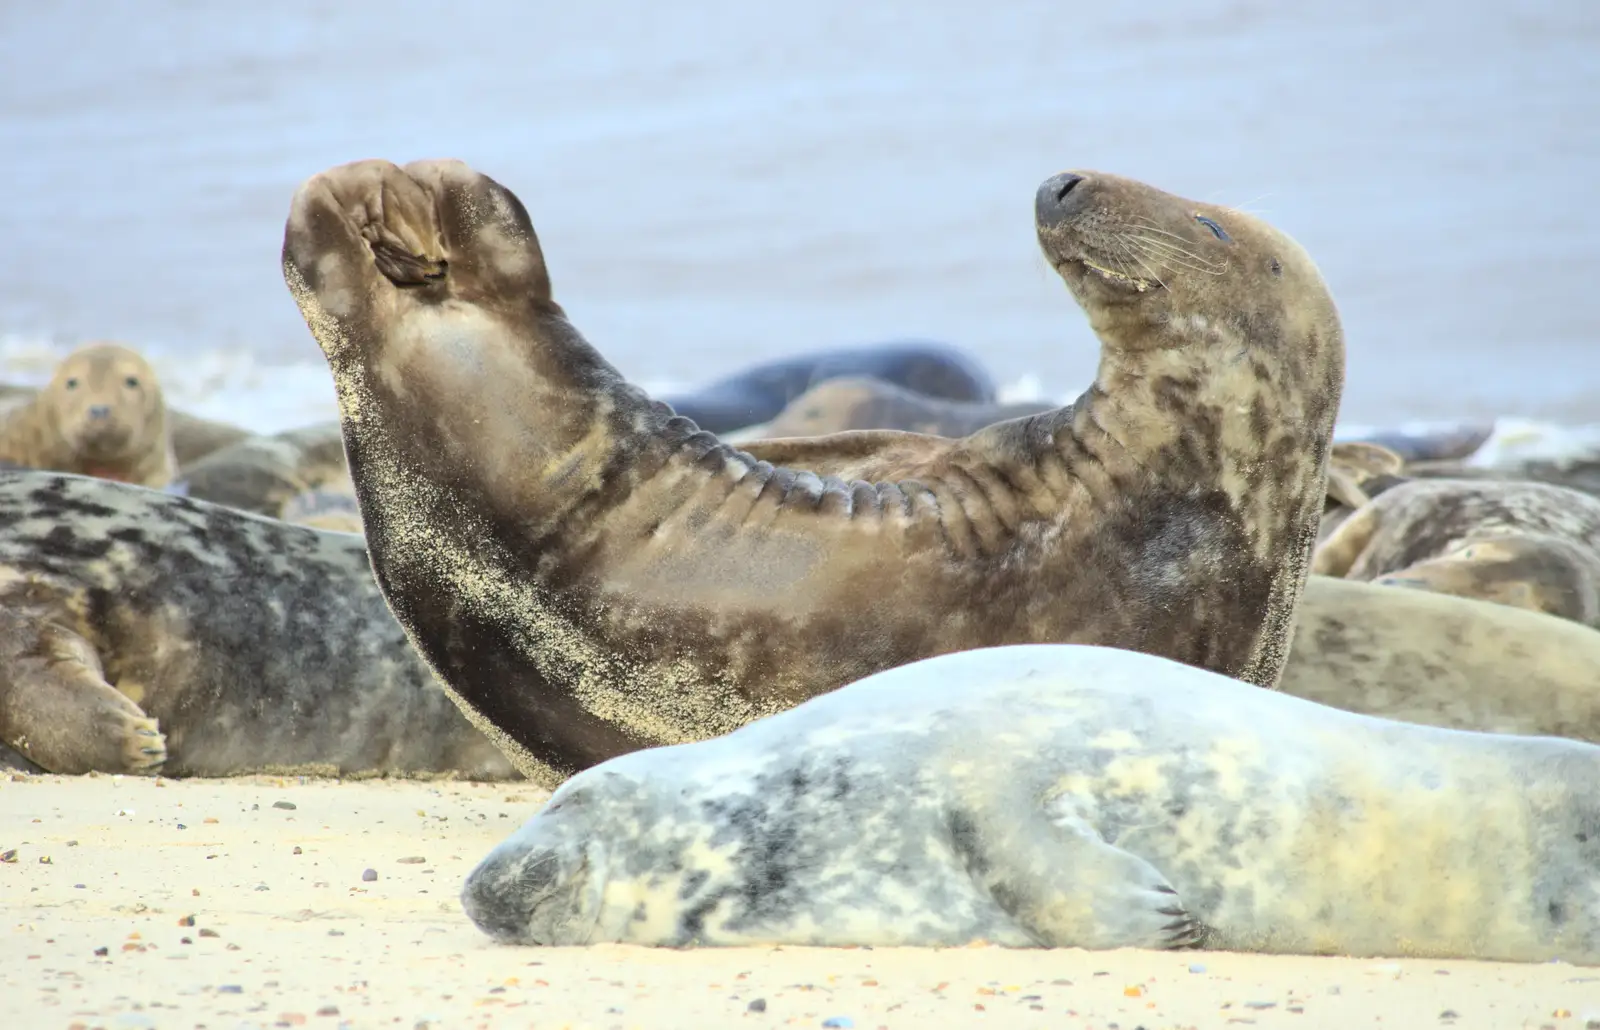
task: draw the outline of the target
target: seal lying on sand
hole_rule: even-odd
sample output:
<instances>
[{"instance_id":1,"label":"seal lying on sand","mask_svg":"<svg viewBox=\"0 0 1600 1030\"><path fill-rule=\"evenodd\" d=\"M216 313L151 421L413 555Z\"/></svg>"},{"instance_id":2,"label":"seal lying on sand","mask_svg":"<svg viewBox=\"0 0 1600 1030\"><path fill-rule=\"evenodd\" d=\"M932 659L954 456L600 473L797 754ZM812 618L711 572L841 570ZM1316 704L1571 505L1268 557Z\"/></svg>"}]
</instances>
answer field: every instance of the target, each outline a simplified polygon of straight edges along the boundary
<instances>
[{"instance_id":1,"label":"seal lying on sand","mask_svg":"<svg viewBox=\"0 0 1600 1030\"><path fill-rule=\"evenodd\" d=\"M1312 574L1308 579L1298 608L1292 649L1279 687L1284 693L1350 711L1440 727L1499 733L1560 736L1600 743L1600 632L1560 618L1482 601L1417 590L1405 590Z\"/></svg>"},{"instance_id":2,"label":"seal lying on sand","mask_svg":"<svg viewBox=\"0 0 1600 1030\"><path fill-rule=\"evenodd\" d=\"M411 640L485 731L500 731L523 771L544 781L644 745L709 737L879 670L938 653L994 643L1070 640L1144 649L1269 686L1278 679L1323 500L1325 458L1342 384L1343 346L1336 309L1312 261L1294 241L1254 218L1101 173L1061 173L1042 184L1036 200L1039 241L1103 338L1099 377L1073 408L1000 424L953 443L937 458L852 482L754 461L632 387L580 336L555 302L532 224L514 194L460 163L360 161L312 177L296 193L284 235L284 277L333 369L350 464L377 579ZM861 433L840 436L864 459L889 457L915 434Z\"/></svg>"},{"instance_id":3,"label":"seal lying on sand","mask_svg":"<svg viewBox=\"0 0 1600 1030\"><path fill-rule=\"evenodd\" d=\"M985 371L967 355L948 345L925 341L905 341L878 345L849 347L804 354L757 365L688 393L667 394L661 398L677 412L708 432L723 433L767 422L810 388L837 377L870 377L930 398L980 404L993 401L995 385Z\"/></svg>"},{"instance_id":4,"label":"seal lying on sand","mask_svg":"<svg viewBox=\"0 0 1600 1030\"><path fill-rule=\"evenodd\" d=\"M470 918L495 938L525 944L953 946L983 939L1003 946L1205 948L1254 952L1600 963L1600 747L1566 740L1454 732L1343 713L1157 657L1112 648L1036 645L967 651L886 671L717 739L627 755L575 776L468 876L461 898Z\"/></svg>"},{"instance_id":5,"label":"seal lying on sand","mask_svg":"<svg viewBox=\"0 0 1600 1030\"><path fill-rule=\"evenodd\" d=\"M742 438L814 436L859 429L887 429L954 437L966 436L995 423L1053 410L1059 405L1043 401L996 403L945 400L925 395L882 380L864 377L836 378L815 386L794 400L772 422L741 434Z\"/></svg>"},{"instance_id":6,"label":"seal lying on sand","mask_svg":"<svg viewBox=\"0 0 1600 1030\"><path fill-rule=\"evenodd\" d=\"M1600 624L1600 498L1562 487L1532 482L1488 482L1453 480L1415 480L1390 489L1346 518L1317 548L1312 567L1317 573L1473 597L1549 613L1591 625Z\"/></svg>"},{"instance_id":7,"label":"seal lying on sand","mask_svg":"<svg viewBox=\"0 0 1600 1030\"><path fill-rule=\"evenodd\" d=\"M251 436L214 452L187 468L174 488L186 496L268 516L281 517L286 503L309 490L354 491L348 475L341 429L336 422L311 425L270 435Z\"/></svg>"},{"instance_id":8,"label":"seal lying on sand","mask_svg":"<svg viewBox=\"0 0 1600 1030\"><path fill-rule=\"evenodd\" d=\"M0 458L30 468L76 473L155 487L166 486L176 472L177 463L168 429L164 397L153 369L139 352L115 343L94 343L75 350L60 362L47 386L8 411L0 425Z\"/></svg>"},{"instance_id":9,"label":"seal lying on sand","mask_svg":"<svg viewBox=\"0 0 1600 1030\"><path fill-rule=\"evenodd\" d=\"M376 589L360 538L292 526L172 495L93 479L29 472L0 472L0 739L49 772L143 772L211 776L270 771L334 774L452 774L491 780L514 775L508 761L466 720L414 656Z\"/></svg>"}]
</instances>

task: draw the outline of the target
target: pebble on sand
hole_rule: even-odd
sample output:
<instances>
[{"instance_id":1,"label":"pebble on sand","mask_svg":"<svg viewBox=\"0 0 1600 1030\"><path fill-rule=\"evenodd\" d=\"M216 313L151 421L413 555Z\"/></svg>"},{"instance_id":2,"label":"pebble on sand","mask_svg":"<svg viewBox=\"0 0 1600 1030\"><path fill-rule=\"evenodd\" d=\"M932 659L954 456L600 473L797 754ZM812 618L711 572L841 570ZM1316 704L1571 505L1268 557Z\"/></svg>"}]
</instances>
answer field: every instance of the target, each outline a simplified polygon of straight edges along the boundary
<instances>
[{"instance_id":1,"label":"pebble on sand","mask_svg":"<svg viewBox=\"0 0 1600 1030\"><path fill-rule=\"evenodd\" d=\"M368 868L363 871L361 877L362 881L367 882L377 881L378 875L376 869Z\"/></svg>"}]
</instances>

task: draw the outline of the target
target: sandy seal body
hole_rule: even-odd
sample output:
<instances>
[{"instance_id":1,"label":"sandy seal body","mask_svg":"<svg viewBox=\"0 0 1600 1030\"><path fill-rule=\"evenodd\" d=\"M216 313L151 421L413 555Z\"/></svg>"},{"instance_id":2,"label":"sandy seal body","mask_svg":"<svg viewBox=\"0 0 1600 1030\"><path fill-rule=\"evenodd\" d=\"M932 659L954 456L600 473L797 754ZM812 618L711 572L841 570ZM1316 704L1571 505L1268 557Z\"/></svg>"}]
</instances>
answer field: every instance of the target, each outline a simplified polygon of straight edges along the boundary
<instances>
[{"instance_id":1,"label":"sandy seal body","mask_svg":"<svg viewBox=\"0 0 1600 1030\"><path fill-rule=\"evenodd\" d=\"M163 487L172 480L177 468L164 397L152 366L136 350L114 343L94 343L73 351L58 365L49 383L34 395L13 405L0 422L0 458L26 467L95 476L152 487Z\"/></svg>"},{"instance_id":2,"label":"sandy seal body","mask_svg":"<svg viewBox=\"0 0 1600 1030\"><path fill-rule=\"evenodd\" d=\"M1415 480L1390 489L1349 516L1317 548L1312 567L1317 573L1473 597L1540 611L1592 625L1600 624L1600 499L1578 491L1543 483L1451 480Z\"/></svg>"},{"instance_id":3,"label":"sandy seal body","mask_svg":"<svg viewBox=\"0 0 1600 1030\"><path fill-rule=\"evenodd\" d=\"M1109 648L1038 645L968 651L889 670L714 740L627 755L575 776L467 878L462 903L478 927L506 941L557 946L616 941L653 945L958 945L979 939L1007 946L1204 948L1275 953L1418 956L1600 964L1600 746L1556 739L1464 733L1352 715L1149 655Z\"/></svg>"},{"instance_id":4,"label":"sandy seal body","mask_svg":"<svg viewBox=\"0 0 1600 1030\"><path fill-rule=\"evenodd\" d=\"M163 771L172 775L225 775L281 769L330 774L456 774L477 779L512 776L510 764L458 711L408 646L376 588L360 538L297 527L168 494L93 479L28 472L2 472L0 476L0 739L52 773Z\"/></svg>"},{"instance_id":5,"label":"sandy seal body","mask_svg":"<svg viewBox=\"0 0 1600 1030\"><path fill-rule=\"evenodd\" d=\"M1045 182L1035 198L1040 244L1089 316L1104 345L1097 380L1074 406L984 429L923 460L841 478L814 474L803 459L779 467L728 446L631 386L585 342L555 302L531 221L514 194L458 162L365 162L316 175L297 191L285 230L284 276L329 361L377 581L412 641L479 724L505 733L524 770L547 781L629 749L712 736L883 668L974 645L1060 640L1118 644L1271 685L1278 678L1323 499L1325 458L1342 384L1343 343L1335 307L1312 261L1291 239L1252 217L1097 173L1064 173ZM857 432L828 439L870 466L932 437Z\"/></svg>"}]
</instances>

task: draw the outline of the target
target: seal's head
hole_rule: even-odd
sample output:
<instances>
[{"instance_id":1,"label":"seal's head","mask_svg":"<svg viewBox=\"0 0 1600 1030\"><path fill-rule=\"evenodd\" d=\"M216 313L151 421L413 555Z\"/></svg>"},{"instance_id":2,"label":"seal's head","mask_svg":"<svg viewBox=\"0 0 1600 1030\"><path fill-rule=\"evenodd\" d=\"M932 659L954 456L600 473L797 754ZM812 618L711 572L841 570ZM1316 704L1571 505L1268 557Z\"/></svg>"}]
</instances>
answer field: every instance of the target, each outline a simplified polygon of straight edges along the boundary
<instances>
[{"instance_id":1,"label":"seal's head","mask_svg":"<svg viewBox=\"0 0 1600 1030\"><path fill-rule=\"evenodd\" d=\"M467 915L483 932L504 943L555 946L587 944L599 924L605 887L606 864L601 832L610 814L598 786L587 778L580 782L569 781L556 791L544 808L488 855L467 878L460 897Z\"/></svg>"},{"instance_id":2,"label":"seal's head","mask_svg":"<svg viewBox=\"0 0 1600 1030\"><path fill-rule=\"evenodd\" d=\"M1469 538L1448 552L1375 579L1376 584L1419 589L1527 609L1589 624L1600 614L1600 603L1591 573L1596 563L1583 547L1553 535L1533 534Z\"/></svg>"},{"instance_id":3,"label":"seal's head","mask_svg":"<svg viewBox=\"0 0 1600 1030\"><path fill-rule=\"evenodd\" d=\"M63 360L38 398L49 424L67 448L77 459L76 466L86 474L112 479L126 479L153 449L165 447L166 413L164 398L154 371L144 357L132 348L113 343L92 343L73 352Z\"/></svg>"},{"instance_id":4,"label":"seal's head","mask_svg":"<svg viewBox=\"0 0 1600 1030\"><path fill-rule=\"evenodd\" d=\"M1227 347L1242 339L1267 348L1289 345L1314 348L1308 368L1325 364L1324 348L1339 344L1337 311L1313 261L1293 239L1261 220L1237 210L1192 201L1122 177L1082 170L1061 173L1046 180L1036 193L1036 228L1043 252L1071 290L1107 347L1130 351L1193 346L1197 339L1218 338Z\"/></svg>"}]
</instances>

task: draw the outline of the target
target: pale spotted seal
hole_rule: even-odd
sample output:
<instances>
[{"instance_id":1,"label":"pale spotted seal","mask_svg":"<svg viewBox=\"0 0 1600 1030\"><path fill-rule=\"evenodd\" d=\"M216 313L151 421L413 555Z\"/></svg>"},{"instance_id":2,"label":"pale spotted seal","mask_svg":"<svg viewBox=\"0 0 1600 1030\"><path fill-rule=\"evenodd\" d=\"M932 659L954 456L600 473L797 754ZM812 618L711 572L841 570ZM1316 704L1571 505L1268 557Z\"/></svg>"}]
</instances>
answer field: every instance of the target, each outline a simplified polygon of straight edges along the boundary
<instances>
[{"instance_id":1,"label":"pale spotted seal","mask_svg":"<svg viewBox=\"0 0 1600 1030\"><path fill-rule=\"evenodd\" d=\"M1600 742L1600 631L1557 617L1483 601L1313 574L1309 576L1298 608L1292 647L1279 687L1284 693L1346 710L1434 726L1498 733L1558 736Z\"/></svg>"},{"instance_id":2,"label":"pale spotted seal","mask_svg":"<svg viewBox=\"0 0 1600 1030\"><path fill-rule=\"evenodd\" d=\"M813 387L790 403L770 422L740 434L742 439L823 435L857 429L887 429L961 438L998 422L1057 409L1057 403L1033 401L1003 403L949 400L930 396L870 376L834 378Z\"/></svg>"},{"instance_id":3,"label":"pale spotted seal","mask_svg":"<svg viewBox=\"0 0 1600 1030\"><path fill-rule=\"evenodd\" d=\"M1391 488L1349 516L1317 546L1312 570L1321 574L1438 591L1541 611L1593 625L1600 621L1600 498L1562 487L1532 482L1440 480L1414 480Z\"/></svg>"},{"instance_id":4,"label":"pale spotted seal","mask_svg":"<svg viewBox=\"0 0 1600 1030\"><path fill-rule=\"evenodd\" d=\"M834 348L761 363L691 391L664 394L661 398L679 414L692 420L702 429L720 434L771 421L793 401L814 386L834 378L866 376L912 391L916 395L962 403L988 404L994 398L994 384L986 372L966 354L946 344L917 340Z\"/></svg>"},{"instance_id":5,"label":"pale spotted seal","mask_svg":"<svg viewBox=\"0 0 1600 1030\"><path fill-rule=\"evenodd\" d=\"M351 470L378 582L411 640L481 727L500 732L524 771L545 781L641 746L709 737L879 670L945 651L1036 640L1108 643L1156 653L1269 686L1277 680L1323 502L1325 459L1342 385L1343 343L1336 309L1311 259L1292 239L1252 217L1100 173L1060 173L1036 192L1038 240L1102 337L1098 379L1073 407L994 426L948 445L937 457L848 481L760 462L645 397L588 345L555 302L535 232L518 198L460 162L360 162L313 176L295 194L284 237L284 276L333 371ZM916 434L852 433L833 438L862 457L889 458Z\"/></svg>"},{"instance_id":6,"label":"pale spotted seal","mask_svg":"<svg viewBox=\"0 0 1600 1030\"><path fill-rule=\"evenodd\" d=\"M575 776L468 876L461 897L470 919L497 939L528 944L955 946L978 940L1014 947L1166 948L1600 964L1600 747L1576 741L1443 730L1345 713L1155 656L1099 646L1022 645L944 655L883 672L716 739L624 755Z\"/></svg>"},{"instance_id":7,"label":"pale spotted seal","mask_svg":"<svg viewBox=\"0 0 1600 1030\"><path fill-rule=\"evenodd\" d=\"M62 359L46 387L12 407L0 422L0 458L30 468L74 473L156 487L166 486L178 467L169 430L165 401L154 370L140 352L120 344L103 342L82 346Z\"/></svg>"},{"instance_id":8,"label":"pale spotted seal","mask_svg":"<svg viewBox=\"0 0 1600 1030\"><path fill-rule=\"evenodd\" d=\"M137 772L214 776L266 771L336 774L453 775L491 780L513 776L510 764L440 690L385 608L359 537L314 531L168 494L101 480L33 472L0 472L0 739L52 773Z\"/></svg>"}]
</instances>

